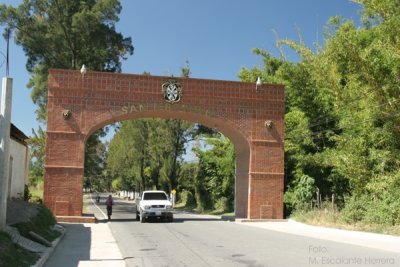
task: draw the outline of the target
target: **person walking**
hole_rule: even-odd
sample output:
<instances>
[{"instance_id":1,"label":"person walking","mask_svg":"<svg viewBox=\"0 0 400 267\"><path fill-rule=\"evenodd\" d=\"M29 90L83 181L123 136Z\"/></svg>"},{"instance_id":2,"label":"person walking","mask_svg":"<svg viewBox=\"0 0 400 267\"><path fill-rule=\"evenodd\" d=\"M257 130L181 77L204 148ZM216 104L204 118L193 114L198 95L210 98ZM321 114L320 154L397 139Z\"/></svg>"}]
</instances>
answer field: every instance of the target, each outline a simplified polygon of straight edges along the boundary
<instances>
[{"instance_id":1,"label":"person walking","mask_svg":"<svg viewBox=\"0 0 400 267\"><path fill-rule=\"evenodd\" d=\"M112 198L112 195L109 195L106 201L107 210L108 220L109 222L111 219L112 211L112 207L114 204L114 202Z\"/></svg>"}]
</instances>

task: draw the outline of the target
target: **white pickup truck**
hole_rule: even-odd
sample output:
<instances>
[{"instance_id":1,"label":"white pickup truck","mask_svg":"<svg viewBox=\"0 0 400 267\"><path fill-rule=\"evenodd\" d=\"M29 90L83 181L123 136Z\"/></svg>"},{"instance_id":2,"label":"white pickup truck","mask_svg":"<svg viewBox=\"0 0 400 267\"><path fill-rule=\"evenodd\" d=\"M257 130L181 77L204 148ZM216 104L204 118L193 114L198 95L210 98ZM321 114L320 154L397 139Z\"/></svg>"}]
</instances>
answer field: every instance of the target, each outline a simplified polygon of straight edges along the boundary
<instances>
[{"instance_id":1,"label":"white pickup truck","mask_svg":"<svg viewBox=\"0 0 400 267\"><path fill-rule=\"evenodd\" d=\"M167 195L164 191L143 191L140 197L136 199L136 219L143 223L149 218L163 218L171 223L173 220L173 208L172 204Z\"/></svg>"}]
</instances>

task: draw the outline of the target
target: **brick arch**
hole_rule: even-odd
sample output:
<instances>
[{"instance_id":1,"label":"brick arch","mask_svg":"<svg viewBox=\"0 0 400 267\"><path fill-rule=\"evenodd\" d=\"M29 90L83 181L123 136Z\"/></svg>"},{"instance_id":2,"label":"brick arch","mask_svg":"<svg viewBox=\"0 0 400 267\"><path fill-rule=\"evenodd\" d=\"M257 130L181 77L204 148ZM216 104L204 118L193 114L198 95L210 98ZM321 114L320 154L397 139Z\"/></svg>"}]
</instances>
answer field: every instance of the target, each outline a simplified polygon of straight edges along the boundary
<instances>
[{"instance_id":1,"label":"brick arch","mask_svg":"<svg viewBox=\"0 0 400 267\"><path fill-rule=\"evenodd\" d=\"M93 72L82 75L78 71L60 70L51 70L49 74L48 112L45 169L45 180L44 203L58 216L80 216L82 212L82 189L85 141L96 130L108 124L129 119L146 118L175 118L200 123L224 133L234 144L237 156L236 165L235 217L255 219L276 218L283 218L283 135L284 93L283 86L271 85L262 85L255 89L255 83L249 83L186 78L172 78L182 86L181 100L175 104L166 102L161 91L161 85L172 79L171 77Z\"/></svg>"}]
</instances>

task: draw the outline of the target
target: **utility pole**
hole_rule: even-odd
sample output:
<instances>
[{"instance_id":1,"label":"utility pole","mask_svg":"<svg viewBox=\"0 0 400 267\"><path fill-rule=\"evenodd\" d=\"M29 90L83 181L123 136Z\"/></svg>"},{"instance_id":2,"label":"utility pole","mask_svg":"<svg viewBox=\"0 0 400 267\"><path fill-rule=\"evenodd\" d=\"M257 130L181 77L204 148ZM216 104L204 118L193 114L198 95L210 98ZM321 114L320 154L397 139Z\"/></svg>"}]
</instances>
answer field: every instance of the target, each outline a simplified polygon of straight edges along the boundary
<instances>
[{"instance_id":1,"label":"utility pole","mask_svg":"<svg viewBox=\"0 0 400 267\"><path fill-rule=\"evenodd\" d=\"M6 220L7 202L8 194L9 172L9 163L10 153L9 149L10 143L10 135L11 113L12 87L13 80L9 77L4 77L2 80L2 93L0 111L0 231L4 230L6 225Z\"/></svg>"},{"instance_id":2,"label":"utility pole","mask_svg":"<svg viewBox=\"0 0 400 267\"><path fill-rule=\"evenodd\" d=\"M3 77L2 82L2 89L0 111L0 231L5 230L6 224L7 203L8 193L9 176L10 144L10 135L11 113L12 95L12 91L13 79L9 77L9 49L10 29L7 29L7 37L6 35L7 43L6 66L6 77Z\"/></svg>"}]
</instances>

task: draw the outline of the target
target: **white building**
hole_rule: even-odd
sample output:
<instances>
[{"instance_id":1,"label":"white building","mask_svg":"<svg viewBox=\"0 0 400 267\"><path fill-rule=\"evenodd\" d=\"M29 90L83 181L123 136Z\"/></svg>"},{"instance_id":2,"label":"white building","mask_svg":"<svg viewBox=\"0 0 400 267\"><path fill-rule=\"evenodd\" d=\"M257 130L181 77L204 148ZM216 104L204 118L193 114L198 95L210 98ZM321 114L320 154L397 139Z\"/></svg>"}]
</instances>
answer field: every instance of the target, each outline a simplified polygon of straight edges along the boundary
<instances>
[{"instance_id":1,"label":"white building","mask_svg":"<svg viewBox=\"0 0 400 267\"><path fill-rule=\"evenodd\" d=\"M23 198L24 194L24 190L25 184L28 184L28 175L30 158L28 146L26 142L29 138L13 124L11 124L10 133L10 150L9 173L8 194L8 198Z\"/></svg>"}]
</instances>

